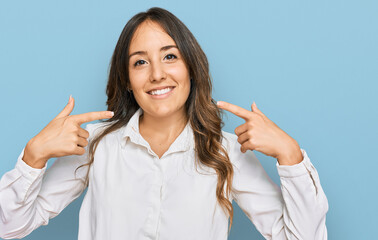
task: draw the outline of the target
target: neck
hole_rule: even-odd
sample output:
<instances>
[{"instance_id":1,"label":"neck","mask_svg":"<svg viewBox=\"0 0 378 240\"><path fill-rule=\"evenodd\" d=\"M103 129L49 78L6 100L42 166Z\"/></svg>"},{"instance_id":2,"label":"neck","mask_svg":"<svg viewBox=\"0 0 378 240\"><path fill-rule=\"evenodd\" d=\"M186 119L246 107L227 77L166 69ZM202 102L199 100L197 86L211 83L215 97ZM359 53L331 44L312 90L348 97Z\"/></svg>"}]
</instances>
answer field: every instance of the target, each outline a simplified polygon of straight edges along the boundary
<instances>
[{"instance_id":1,"label":"neck","mask_svg":"<svg viewBox=\"0 0 378 240\"><path fill-rule=\"evenodd\" d=\"M188 118L185 111L181 111L183 112L178 112L166 117L158 117L152 116L145 112L140 116L139 123L139 128L140 134L144 137L150 138L150 137L162 139L174 139L180 134L187 124Z\"/></svg>"}]
</instances>

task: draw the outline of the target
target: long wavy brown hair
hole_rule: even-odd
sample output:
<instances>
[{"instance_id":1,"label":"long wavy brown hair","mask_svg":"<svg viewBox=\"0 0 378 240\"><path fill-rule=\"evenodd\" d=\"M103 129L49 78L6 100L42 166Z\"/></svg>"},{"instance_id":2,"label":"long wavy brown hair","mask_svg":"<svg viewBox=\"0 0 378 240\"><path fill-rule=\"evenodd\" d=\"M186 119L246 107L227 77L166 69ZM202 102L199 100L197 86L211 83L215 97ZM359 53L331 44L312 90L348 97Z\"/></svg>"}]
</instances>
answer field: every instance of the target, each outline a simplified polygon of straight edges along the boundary
<instances>
[{"instance_id":1,"label":"long wavy brown hair","mask_svg":"<svg viewBox=\"0 0 378 240\"><path fill-rule=\"evenodd\" d=\"M197 156L195 164L197 169L199 163L212 168L216 171L218 178L216 193L217 201L228 216L230 215L229 232L231 228L233 219L233 207L231 202L227 198L231 195L233 172L233 168L229 158L227 152L222 145L222 113L211 96L212 90L212 85L208 61L206 56L193 35L189 30L178 18L168 11L164 9L155 7L148 10L149 11L139 13L129 20L121 33L113 54L110 66L109 77L106 90L107 98L107 110L114 112L114 116L110 119L106 120L109 124L105 124L104 130L96 136L90 141L88 153L89 162L79 167L88 165L88 170L85 181L86 186L88 183L89 166L94 162L94 154L101 139L106 135L126 125L134 114L139 108L139 106L131 92L127 90L130 86L129 73L128 69L129 63L129 46L134 33L141 23L148 20L158 23L175 42L184 60L188 67L191 78L191 87L189 96L185 104L187 114L194 133L195 149Z\"/></svg>"}]
</instances>

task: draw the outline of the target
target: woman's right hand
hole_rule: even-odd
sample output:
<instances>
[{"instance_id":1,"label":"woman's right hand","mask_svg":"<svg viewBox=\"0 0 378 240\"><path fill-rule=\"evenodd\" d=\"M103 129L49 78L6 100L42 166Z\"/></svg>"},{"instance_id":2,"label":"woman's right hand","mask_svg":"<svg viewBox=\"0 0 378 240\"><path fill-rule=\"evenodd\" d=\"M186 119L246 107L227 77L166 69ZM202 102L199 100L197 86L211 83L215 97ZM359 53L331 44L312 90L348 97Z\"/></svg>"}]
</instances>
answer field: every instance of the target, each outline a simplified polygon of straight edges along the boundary
<instances>
[{"instance_id":1,"label":"woman's right hand","mask_svg":"<svg viewBox=\"0 0 378 240\"><path fill-rule=\"evenodd\" d=\"M102 119L111 118L114 114L113 112L109 111L92 112L75 115L70 115L74 107L74 99L70 96L69 102L61 112L40 132L28 142L25 148L23 159L25 163L34 168L43 168L50 158L59 157L70 155L83 155L85 151L84 147L88 145L87 139L89 136L89 132L80 127L84 123Z\"/></svg>"}]
</instances>

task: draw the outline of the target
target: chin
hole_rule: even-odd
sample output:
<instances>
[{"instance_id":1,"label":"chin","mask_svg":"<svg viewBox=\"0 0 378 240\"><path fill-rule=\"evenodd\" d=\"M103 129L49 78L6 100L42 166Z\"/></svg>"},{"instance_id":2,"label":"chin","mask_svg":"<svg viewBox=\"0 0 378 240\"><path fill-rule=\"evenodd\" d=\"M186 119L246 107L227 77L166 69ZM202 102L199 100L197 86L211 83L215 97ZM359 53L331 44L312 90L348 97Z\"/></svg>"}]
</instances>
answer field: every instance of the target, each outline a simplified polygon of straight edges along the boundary
<instances>
[{"instance_id":1,"label":"chin","mask_svg":"<svg viewBox=\"0 0 378 240\"><path fill-rule=\"evenodd\" d=\"M149 107L145 109L143 109L144 111L145 112L150 115L159 118L164 118L172 116L176 114L184 113L184 106L180 107L174 107L162 106L156 107L158 108Z\"/></svg>"}]
</instances>

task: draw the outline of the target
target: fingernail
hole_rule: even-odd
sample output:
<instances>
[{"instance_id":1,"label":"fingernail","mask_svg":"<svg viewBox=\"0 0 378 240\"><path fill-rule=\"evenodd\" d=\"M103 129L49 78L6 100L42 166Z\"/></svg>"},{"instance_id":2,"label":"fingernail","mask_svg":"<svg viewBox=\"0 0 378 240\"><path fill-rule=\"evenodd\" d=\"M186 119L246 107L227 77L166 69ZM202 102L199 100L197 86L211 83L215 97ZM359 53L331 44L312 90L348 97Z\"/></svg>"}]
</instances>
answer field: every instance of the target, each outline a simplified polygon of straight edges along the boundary
<instances>
[{"instance_id":1,"label":"fingernail","mask_svg":"<svg viewBox=\"0 0 378 240\"><path fill-rule=\"evenodd\" d=\"M109 111L107 114L107 116L111 117L110 118L114 116L114 112L113 111Z\"/></svg>"},{"instance_id":2,"label":"fingernail","mask_svg":"<svg viewBox=\"0 0 378 240\"><path fill-rule=\"evenodd\" d=\"M253 100L253 103L256 107L256 104Z\"/></svg>"},{"instance_id":3,"label":"fingernail","mask_svg":"<svg viewBox=\"0 0 378 240\"><path fill-rule=\"evenodd\" d=\"M217 106L221 106L222 104L222 102L221 101L217 101Z\"/></svg>"},{"instance_id":4,"label":"fingernail","mask_svg":"<svg viewBox=\"0 0 378 240\"><path fill-rule=\"evenodd\" d=\"M72 93L69 97L69 99L68 103L71 103L72 99Z\"/></svg>"}]
</instances>

